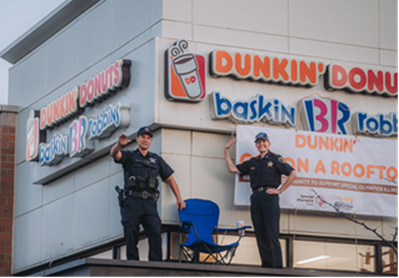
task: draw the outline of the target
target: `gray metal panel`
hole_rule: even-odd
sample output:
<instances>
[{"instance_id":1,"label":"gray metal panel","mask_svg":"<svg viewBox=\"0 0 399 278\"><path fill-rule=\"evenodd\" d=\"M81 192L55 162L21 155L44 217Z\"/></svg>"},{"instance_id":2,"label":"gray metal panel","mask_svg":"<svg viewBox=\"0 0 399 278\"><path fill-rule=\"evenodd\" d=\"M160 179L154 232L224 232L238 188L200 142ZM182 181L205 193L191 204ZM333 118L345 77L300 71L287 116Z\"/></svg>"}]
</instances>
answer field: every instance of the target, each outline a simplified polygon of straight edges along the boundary
<instances>
[{"instance_id":1,"label":"gray metal panel","mask_svg":"<svg viewBox=\"0 0 399 278\"><path fill-rule=\"evenodd\" d=\"M95 183L104 179L108 177L110 173L110 163L112 162L112 158L109 156L105 156L100 159L96 160L89 164L75 171L75 190L78 190L87 186Z\"/></svg>"},{"instance_id":2,"label":"gray metal panel","mask_svg":"<svg viewBox=\"0 0 399 278\"><path fill-rule=\"evenodd\" d=\"M45 52L39 52L30 59L24 61L23 66L16 66L12 67L9 71L9 105L16 105L24 107L32 103L44 95L45 91L46 68L45 65Z\"/></svg>"},{"instance_id":3,"label":"gray metal panel","mask_svg":"<svg viewBox=\"0 0 399 278\"><path fill-rule=\"evenodd\" d=\"M55 10L34 26L0 53L1 57L11 63L15 63L24 57L59 31L72 21L83 13L100 0L68 0L63 3Z\"/></svg>"},{"instance_id":4,"label":"gray metal panel","mask_svg":"<svg viewBox=\"0 0 399 278\"><path fill-rule=\"evenodd\" d=\"M43 228L41 245L42 247L42 260L53 259L61 255L69 252L73 249L74 209L74 195L69 195L65 197L49 204L43 207L43 222L42 226Z\"/></svg>"},{"instance_id":5,"label":"gray metal panel","mask_svg":"<svg viewBox=\"0 0 399 278\"><path fill-rule=\"evenodd\" d=\"M76 20L63 30L10 70L10 95L9 102L25 107L29 105L35 100L49 93L62 84L66 83L83 71L93 66L124 45L132 41L146 30L150 30L151 26L159 20L161 12L159 6L163 2L159 0L147 1L107 1L94 8L83 17ZM23 75L24 82L20 82Z\"/></svg>"},{"instance_id":6,"label":"gray metal panel","mask_svg":"<svg viewBox=\"0 0 399 278\"><path fill-rule=\"evenodd\" d=\"M121 220L120 209L117 198L117 194L114 188L117 184L119 187L123 187L123 173L122 171L110 177L110 181L109 194L110 198L109 209L109 235L111 238L116 237L123 237L123 229L122 225L120 221ZM120 164L116 165L121 168ZM111 164L117 164L115 163L111 162L113 163Z\"/></svg>"},{"instance_id":7,"label":"gray metal panel","mask_svg":"<svg viewBox=\"0 0 399 278\"><path fill-rule=\"evenodd\" d=\"M13 269L21 269L25 267L39 263L41 259L42 237L41 238L42 226L42 209L38 209L14 219L13 252Z\"/></svg>"},{"instance_id":8,"label":"gray metal panel","mask_svg":"<svg viewBox=\"0 0 399 278\"><path fill-rule=\"evenodd\" d=\"M34 209L39 208L42 204L42 186L36 185L32 185L31 180L32 173L31 172L31 165L27 163L23 163L15 168L15 175L14 198L14 217L18 217L20 215L28 212Z\"/></svg>"},{"instance_id":9,"label":"gray metal panel","mask_svg":"<svg viewBox=\"0 0 399 278\"><path fill-rule=\"evenodd\" d=\"M47 204L65 196L72 193L74 190L75 177L75 173L73 172L63 176L55 181L46 185L43 189L43 204ZM30 185L33 186L35 185Z\"/></svg>"},{"instance_id":10,"label":"gray metal panel","mask_svg":"<svg viewBox=\"0 0 399 278\"><path fill-rule=\"evenodd\" d=\"M75 250L77 249L103 241L108 238L109 216L109 192L110 182L108 178L76 192L75 195L74 209L75 213L74 218L74 229L73 233Z\"/></svg>"}]
</instances>

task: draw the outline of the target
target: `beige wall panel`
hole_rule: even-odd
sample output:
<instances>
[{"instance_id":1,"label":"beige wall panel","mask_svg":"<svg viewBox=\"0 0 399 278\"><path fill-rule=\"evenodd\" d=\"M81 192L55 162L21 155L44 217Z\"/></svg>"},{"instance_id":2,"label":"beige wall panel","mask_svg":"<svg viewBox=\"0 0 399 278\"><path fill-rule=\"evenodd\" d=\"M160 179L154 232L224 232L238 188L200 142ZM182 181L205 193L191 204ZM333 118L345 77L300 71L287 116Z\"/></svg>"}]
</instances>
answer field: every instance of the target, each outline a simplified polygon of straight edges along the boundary
<instances>
[{"instance_id":1,"label":"beige wall panel","mask_svg":"<svg viewBox=\"0 0 399 278\"><path fill-rule=\"evenodd\" d=\"M251 223L250 219L249 210L246 208L234 207L234 175L227 172L224 160L220 159L197 157L192 157L192 198L208 199L214 202L219 206L220 211L219 226L235 226L237 220L244 220L245 223Z\"/></svg>"},{"instance_id":2,"label":"beige wall panel","mask_svg":"<svg viewBox=\"0 0 399 278\"><path fill-rule=\"evenodd\" d=\"M190 180L191 176L190 169L190 157L186 155L162 154L163 159L170 165L175 172L173 176L177 183L183 200L190 198ZM158 207L161 209L160 214L163 223L170 223L179 224L179 219L178 214L176 206L176 199L172 191L167 183L162 182L161 193L161 197L159 201Z\"/></svg>"},{"instance_id":3,"label":"beige wall panel","mask_svg":"<svg viewBox=\"0 0 399 278\"><path fill-rule=\"evenodd\" d=\"M163 19L170 19L175 21L192 22L192 1L182 0L163 0L162 5L162 15Z\"/></svg>"},{"instance_id":4,"label":"beige wall panel","mask_svg":"<svg viewBox=\"0 0 399 278\"><path fill-rule=\"evenodd\" d=\"M162 129L162 153L165 154L172 154L189 155L191 152L191 132L189 131L170 129Z\"/></svg>"},{"instance_id":5,"label":"beige wall panel","mask_svg":"<svg viewBox=\"0 0 399 278\"><path fill-rule=\"evenodd\" d=\"M188 40L192 40L192 24L179 22L164 20L162 23L162 37L171 38L178 40L181 38L184 38Z\"/></svg>"},{"instance_id":6,"label":"beige wall panel","mask_svg":"<svg viewBox=\"0 0 399 278\"><path fill-rule=\"evenodd\" d=\"M289 35L293 37L297 37L320 41L328 41L338 43L363 46L364 47L379 47L378 32L378 1L370 0L307 0L295 1L289 1Z\"/></svg>"},{"instance_id":7,"label":"beige wall panel","mask_svg":"<svg viewBox=\"0 0 399 278\"><path fill-rule=\"evenodd\" d=\"M224 158L224 147L231 137L230 135L218 134L198 132L193 132L193 150L192 152L193 156L199 156L217 158ZM230 154L235 156L235 145L232 145ZM227 172L227 167L226 170Z\"/></svg>"},{"instance_id":8,"label":"beige wall panel","mask_svg":"<svg viewBox=\"0 0 399 278\"><path fill-rule=\"evenodd\" d=\"M397 0L379 0L379 25L380 31L379 29L380 39L380 47L385 49L396 50L397 52L398 46L398 36L397 38L398 30L398 4Z\"/></svg>"},{"instance_id":9,"label":"beige wall panel","mask_svg":"<svg viewBox=\"0 0 399 278\"><path fill-rule=\"evenodd\" d=\"M194 24L203 25L214 26L219 28L240 30L254 32L274 34L282 36L287 35L288 29L287 12L288 14L288 2L285 0L250 0L246 1L238 0L195 0L193 3L193 20ZM273 10L269 8L273 6Z\"/></svg>"}]
</instances>

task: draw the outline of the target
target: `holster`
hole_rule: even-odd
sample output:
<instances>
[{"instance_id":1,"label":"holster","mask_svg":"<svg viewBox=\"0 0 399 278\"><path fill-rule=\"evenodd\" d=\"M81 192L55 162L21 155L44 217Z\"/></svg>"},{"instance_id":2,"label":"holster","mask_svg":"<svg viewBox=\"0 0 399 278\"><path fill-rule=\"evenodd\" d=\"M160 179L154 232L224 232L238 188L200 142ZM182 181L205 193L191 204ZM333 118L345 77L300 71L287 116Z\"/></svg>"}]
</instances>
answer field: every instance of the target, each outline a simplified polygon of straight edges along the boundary
<instances>
[{"instance_id":1,"label":"holster","mask_svg":"<svg viewBox=\"0 0 399 278\"><path fill-rule=\"evenodd\" d=\"M119 188L119 186L116 186L115 189L118 194L118 202L120 207L123 207L125 199L125 197L124 190Z\"/></svg>"}]
</instances>

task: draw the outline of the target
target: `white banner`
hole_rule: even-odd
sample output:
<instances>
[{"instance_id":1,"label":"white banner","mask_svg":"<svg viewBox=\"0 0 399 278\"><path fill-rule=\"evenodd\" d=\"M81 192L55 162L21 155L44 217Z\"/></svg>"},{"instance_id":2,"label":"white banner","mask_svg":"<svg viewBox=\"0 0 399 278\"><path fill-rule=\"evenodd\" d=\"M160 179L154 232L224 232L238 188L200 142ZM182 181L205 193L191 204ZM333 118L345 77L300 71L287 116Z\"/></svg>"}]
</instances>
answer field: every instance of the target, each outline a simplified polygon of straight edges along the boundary
<instances>
[{"instance_id":1,"label":"white banner","mask_svg":"<svg viewBox=\"0 0 399 278\"><path fill-rule=\"evenodd\" d=\"M256 134L262 131L269 135L271 142L270 151L283 156L296 170L298 177L294 182L280 197L281 208L326 211L336 211L317 198L315 193L311 189L315 190L317 194L333 205L338 207L343 212L367 215L397 217L397 194L398 190L397 181L398 174L397 167L397 140L389 140L320 133L249 126L239 126L237 130L237 137L236 146L237 150L236 165L258 154L254 141ZM242 176L236 175L235 186L235 197L234 201L236 205L249 205L251 192L249 181L249 176Z\"/></svg>"}]
</instances>

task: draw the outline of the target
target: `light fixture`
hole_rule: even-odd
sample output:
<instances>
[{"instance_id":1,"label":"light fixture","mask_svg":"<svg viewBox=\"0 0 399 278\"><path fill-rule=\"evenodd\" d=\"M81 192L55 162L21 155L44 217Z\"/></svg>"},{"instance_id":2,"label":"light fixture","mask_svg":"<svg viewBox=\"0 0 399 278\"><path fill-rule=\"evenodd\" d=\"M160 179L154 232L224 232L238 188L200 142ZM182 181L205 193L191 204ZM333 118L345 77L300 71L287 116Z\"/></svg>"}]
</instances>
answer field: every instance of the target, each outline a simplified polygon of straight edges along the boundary
<instances>
[{"instance_id":1,"label":"light fixture","mask_svg":"<svg viewBox=\"0 0 399 278\"><path fill-rule=\"evenodd\" d=\"M323 256L319 256L305 260L299 261L295 264L304 264L312 262L321 260L325 259L330 258L330 256L322 255Z\"/></svg>"}]
</instances>

